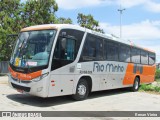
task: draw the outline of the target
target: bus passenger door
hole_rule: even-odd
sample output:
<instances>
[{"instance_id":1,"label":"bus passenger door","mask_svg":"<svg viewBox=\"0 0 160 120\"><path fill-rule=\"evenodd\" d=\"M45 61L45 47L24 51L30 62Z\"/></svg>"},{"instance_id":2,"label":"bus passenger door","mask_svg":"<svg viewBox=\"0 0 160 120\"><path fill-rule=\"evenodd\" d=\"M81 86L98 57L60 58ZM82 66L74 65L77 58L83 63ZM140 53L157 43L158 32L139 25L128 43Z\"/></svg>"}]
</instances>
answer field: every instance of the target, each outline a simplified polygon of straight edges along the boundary
<instances>
[{"instance_id":1,"label":"bus passenger door","mask_svg":"<svg viewBox=\"0 0 160 120\"><path fill-rule=\"evenodd\" d=\"M49 91L49 96L56 96L63 95L72 94L74 77L74 68L75 70L73 63L76 57L76 43L77 39L73 36L67 36L65 32L65 35L64 32L61 36L61 33L57 41L53 56L51 68L52 72L51 71L51 76L50 80L51 84Z\"/></svg>"}]
</instances>

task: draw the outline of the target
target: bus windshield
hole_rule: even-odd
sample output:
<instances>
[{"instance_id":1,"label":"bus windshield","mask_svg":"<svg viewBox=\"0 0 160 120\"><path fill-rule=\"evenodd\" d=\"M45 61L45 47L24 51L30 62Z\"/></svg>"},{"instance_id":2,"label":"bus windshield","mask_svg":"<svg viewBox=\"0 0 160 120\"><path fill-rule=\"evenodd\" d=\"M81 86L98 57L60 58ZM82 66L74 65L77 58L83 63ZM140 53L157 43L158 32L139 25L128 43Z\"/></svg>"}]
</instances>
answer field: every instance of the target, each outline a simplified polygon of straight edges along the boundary
<instances>
[{"instance_id":1,"label":"bus windshield","mask_svg":"<svg viewBox=\"0 0 160 120\"><path fill-rule=\"evenodd\" d=\"M46 65L48 65L49 57L51 52L52 46L54 39L54 38L56 34L56 30L43 30L39 31L33 31L21 32L17 41L15 48L11 57L10 64L14 66L14 67L27 68L38 67Z\"/></svg>"}]
</instances>

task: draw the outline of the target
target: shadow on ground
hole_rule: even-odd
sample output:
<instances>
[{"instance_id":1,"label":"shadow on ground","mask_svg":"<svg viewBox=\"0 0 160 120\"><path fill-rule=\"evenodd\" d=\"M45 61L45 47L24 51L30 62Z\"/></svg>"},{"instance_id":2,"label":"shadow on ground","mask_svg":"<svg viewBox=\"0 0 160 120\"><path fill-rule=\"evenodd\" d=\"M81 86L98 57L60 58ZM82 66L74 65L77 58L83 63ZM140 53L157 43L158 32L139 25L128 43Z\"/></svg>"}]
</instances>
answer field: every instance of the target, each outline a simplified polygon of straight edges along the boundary
<instances>
[{"instance_id":1,"label":"shadow on ground","mask_svg":"<svg viewBox=\"0 0 160 120\"><path fill-rule=\"evenodd\" d=\"M73 100L71 96L64 96L56 97L46 98L42 98L34 96L23 94L11 94L6 96L7 98L13 101L32 106L41 107L46 107L59 105L71 103L75 102L79 102L74 100ZM98 98L106 96L110 96L115 95L124 94L130 92L129 90L125 88L126 89L122 88L124 89L120 89L110 90L102 91L90 93L90 95L89 95L87 100L91 99Z\"/></svg>"}]
</instances>

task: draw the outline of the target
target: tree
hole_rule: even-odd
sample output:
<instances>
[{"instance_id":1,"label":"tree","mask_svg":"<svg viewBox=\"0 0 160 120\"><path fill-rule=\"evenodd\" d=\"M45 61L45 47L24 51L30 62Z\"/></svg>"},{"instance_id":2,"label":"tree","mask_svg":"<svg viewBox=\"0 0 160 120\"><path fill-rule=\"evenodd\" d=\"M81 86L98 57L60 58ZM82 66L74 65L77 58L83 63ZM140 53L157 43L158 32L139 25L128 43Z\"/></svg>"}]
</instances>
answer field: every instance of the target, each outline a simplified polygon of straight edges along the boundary
<instances>
[{"instance_id":1,"label":"tree","mask_svg":"<svg viewBox=\"0 0 160 120\"><path fill-rule=\"evenodd\" d=\"M11 37L6 38L8 34L14 34L19 33L19 32L22 28L34 25L45 24L55 23L68 24L72 24L72 20L70 18L66 18L60 17L61 18L56 18L55 13L58 9L58 4L57 6L56 0L27 0L26 2L22 3L21 0L0 0L0 61L8 61L12 52L12 44L16 41L16 37L15 36L11 38Z\"/></svg>"},{"instance_id":2,"label":"tree","mask_svg":"<svg viewBox=\"0 0 160 120\"><path fill-rule=\"evenodd\" d=\"M0 60L9 60L10 55L12 51L10 46L7 40L6 41L7 35L7 34L11 34L15 33L20 29L20 25L16 23L16 19L17 20L20 13L20 6L21 8L20 0L0 0Z\"/></svg>"},{"instance_id":3,"label":"tree","mask_svg":"<svg viewBox=\"0 0 160 120\"><path fill-rule=\"evenodd\" d=\"M155 78L158 79L160 78L160 70L158 68L156 71Z\"/></svg>"},{"instance_id":4,"label":"tree","mask_svg":"<svg viewBox=\"0 0 160 120\"><path fill-rule=\"evenodd\" d=\"M15 25L16 26L18 26L14 23L17 18L18 15L20 11L19 12L20 8L20 0L13 0L15 1L7 0L0 0L0 27L6 30L7 29L9 28L7 27L12 28L13 28L13 30L11 28L10 31L15 31L14 30Z\"/></svg>"},{"instance_id":5,"label":"tree","mask_svg":"<svg viewBox=\"0 0 160 120\"><path fill-rule=\"evenodd\" d=\"M14 34L19 32L21 28L22 28L33 25L42 24L56 23L57 21L57 20L54 13L58 10L58 6L55 0L29 0L24 3L19 2L22 0L0 0L0 61L3 60L5 61L9 59L12 52L12 48L11 43L14 43L16 37L15 37L12 39L8 39L8 42L7 39L7 35L10 34Z\"/></svg>"},{"instance_id":6,"label":"tree","mask_svg":"<svg viewBox=\"0 0 160 120\"><path fill-rule=\"evenodd\" d=\"M61 24L72 24L72 20L69 18L68 18L61 17L57 19L58 23Z\"/></svg>"},{"instance_id":7,"label":"tree","mask_svg":"<svg viewBox=\"0 0 160 120\"><path fill-rule=\"evenodd\" d=\"M26 3L22 5L24 6L22 15L23 25L21 26L28 26L41 24L45 24L56 23L56 20L55 13L58 9L58 6L56 2L54 1L56 0L28 0L30 1L26 1Z\"/></svg>"},{"instance_id":8,"label":"tree","mask_svg":"<svg viewBox=\"0 0 160 120\"><path fill-rule=\"evenodd\" d=\"M81 13L79 13L77 19L78 20L77 23L81 26L95 31L99 32L104 33L103 29L100 28L99 23L97 20L95 20L91 14L87 15L85 15Z\"/></svg>"}]
</instances>

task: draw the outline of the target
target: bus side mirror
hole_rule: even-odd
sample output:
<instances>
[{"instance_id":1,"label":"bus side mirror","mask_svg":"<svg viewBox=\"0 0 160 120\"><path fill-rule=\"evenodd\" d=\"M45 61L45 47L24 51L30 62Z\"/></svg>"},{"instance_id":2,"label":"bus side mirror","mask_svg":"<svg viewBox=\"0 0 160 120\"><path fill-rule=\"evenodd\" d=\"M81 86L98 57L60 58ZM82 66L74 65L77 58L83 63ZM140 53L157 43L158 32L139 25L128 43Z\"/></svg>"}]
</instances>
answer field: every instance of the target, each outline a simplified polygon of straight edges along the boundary
<instances>
[{"instance_id":1,"label":"bus side mirror","mask_svg":"<svg viewBox=\"0 0 160 120\"><path fill-rule=\"evenodd\" d=\"M65 50L66 49L67 39L66 38L62 38L61 42L62 48L63 49Z\"/></svg>"}]
</instances>

